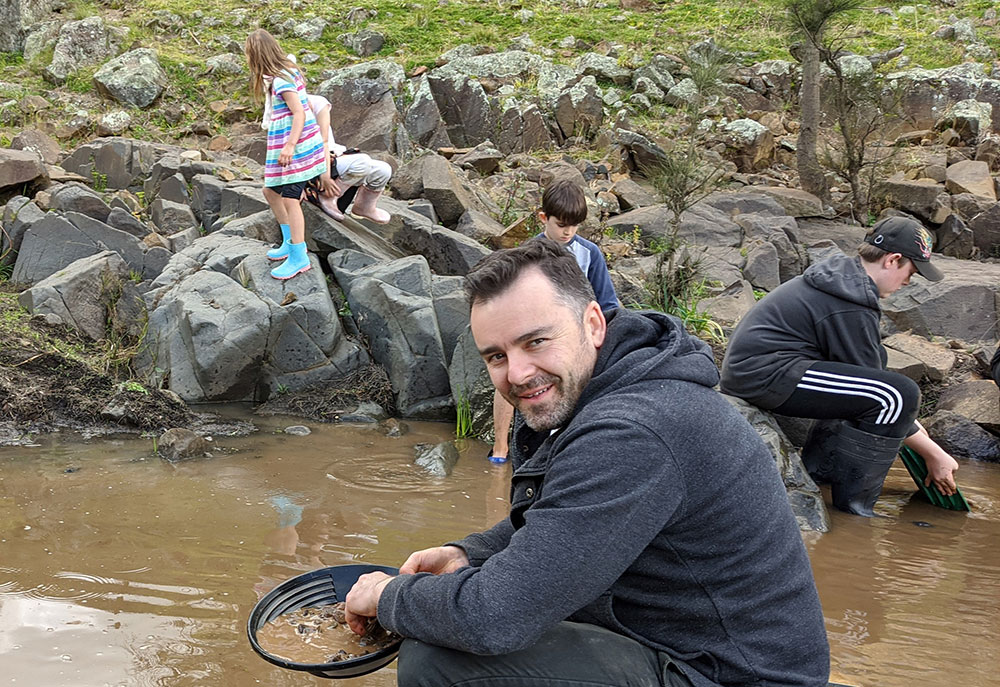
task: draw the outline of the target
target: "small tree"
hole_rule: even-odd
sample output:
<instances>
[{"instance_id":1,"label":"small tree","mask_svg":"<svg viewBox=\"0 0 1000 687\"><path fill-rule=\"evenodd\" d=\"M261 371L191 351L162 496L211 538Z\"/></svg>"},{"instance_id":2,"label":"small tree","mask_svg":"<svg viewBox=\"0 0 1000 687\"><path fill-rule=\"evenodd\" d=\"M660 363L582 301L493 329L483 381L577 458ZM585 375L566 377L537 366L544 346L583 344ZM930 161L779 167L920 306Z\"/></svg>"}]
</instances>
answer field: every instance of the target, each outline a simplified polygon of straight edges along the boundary
<instances>
[{"instance_id":1,"label":"small tree","mask_svg":"<svg viewBox=\"0 0 1000 687\"><path fill-rule=\"evenodd\" d=\"M717 189L722 179L722 163L709 161L704 155L697 131L704 108L712 103L723 91L725 78L735 63L731 54L708 42L699 50L689 50L686 63L694 88L694 97L681 109L684 119L679 135L665 151L656 165L643 171L670 212L668 236L659 249L653 293L653 306L669 312L675 309L678 299L687 300L693 287L697 282L697 266L688 258L680 259L679 233L683 213Z\"/></svg>"},{"instance_id":2,"label":"small tree","mask_svg":"<svg viewBox=\"0 0 1000 687\"><path fill-rule=\"evenodd\" d=\"M799 94L801 122L796 151L796 161L802 187L822 200L824 204L829 203L830 197L824 171L818 156L818 140L822 117L821 100L822 75L821 70L825 34L832 20L846 12L861 8L864 0L785 0L787 10L797 33L803 38L798 57L803 68Z\"/></svg>"},{"instance_id":3,"label":"small tree","mask_svg":"<svg viewBox=\"0 0 1000 687\"><path fill-rule=\"evenodd\" d=\"M856 221L864 222L869 214L870 194L882 168L895 152L896 148L873 145L883 140L887 128L900 119L902 94L896 89L889 88L883 75L871 68L867 58L853 57L838 57L838 52L831 44L822 51L823 62L833 72L828 80L827 99L832 115L836 121L835 129L839 136L838 155L825 155L822 162L849 182L851 189L851 207Z\"/></svg>"}]
</instances>

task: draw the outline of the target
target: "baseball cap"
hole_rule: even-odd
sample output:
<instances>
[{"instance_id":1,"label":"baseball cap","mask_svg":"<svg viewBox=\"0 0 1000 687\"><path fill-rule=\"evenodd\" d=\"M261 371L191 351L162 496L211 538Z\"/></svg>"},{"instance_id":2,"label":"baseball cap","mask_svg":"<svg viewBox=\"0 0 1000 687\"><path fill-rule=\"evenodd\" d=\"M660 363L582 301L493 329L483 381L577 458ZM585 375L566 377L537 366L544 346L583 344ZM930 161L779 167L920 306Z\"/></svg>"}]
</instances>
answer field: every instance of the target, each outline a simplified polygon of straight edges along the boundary
<instances>
[{"instance_id":1,"label":"baseball cap","mask_svg":"<svg viewBox=\"0 0 1000 687\"><path fill-rule=\"evenodd\" d=\"M944 276L943 272L930 261L933 244L933 236L918 221L903 217L889 217L876 223L869 234L865 237L865 242L891 253L898 253L911 260L919 274L930 281L940 281Z\"/></svg>"}]
</instances>

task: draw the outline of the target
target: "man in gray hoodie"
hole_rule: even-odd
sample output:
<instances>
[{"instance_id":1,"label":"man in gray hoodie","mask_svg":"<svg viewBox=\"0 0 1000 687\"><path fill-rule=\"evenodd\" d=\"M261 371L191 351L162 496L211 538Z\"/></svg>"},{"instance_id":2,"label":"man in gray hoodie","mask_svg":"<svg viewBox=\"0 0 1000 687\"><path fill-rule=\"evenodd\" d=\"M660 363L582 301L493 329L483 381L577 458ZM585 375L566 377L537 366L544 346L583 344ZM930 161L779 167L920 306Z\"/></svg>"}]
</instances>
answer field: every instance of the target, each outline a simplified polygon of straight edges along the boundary
<instances>
[{"instance_id":1,"label":"man in gray hoodie","mask_svg":"<svg viewBox=\"0 0 1000 687\"><path fill-rule=\"evenodd\" d=\"M955 494L954 472L959 466L915 421L919 409L920 389L904 375L883 370L888 356L880 341L879 323L881 312L879 302L907 284L915 273L935 282L944 276L931 262L932 237L918 221L902 217L890 217L875 224L855 257L838 255L809 267L803 274L781 285L759 302L739 323L729 342L722 369L721 390L778 414L829 421L816 424L803 450L803 462L818 481L830 482L834 505L843 511L870 517L889 469L902 442L922 456L928 467L927 485L934 484L945 495Z\"/></svg>"},{"instance_id":2,"label":"man in gray hoodie","mask_svg":"<svg viewBox=\"0 0 1000 687\"><path fill-rule=\"evenodd\" d=\"M487 256L466 278L473 336L496 388L517 409L511 455L513 465L511 514L488 531L410 555L395 578L377 573L362 577L347 596L348 621L359 632L365 617L377 616L383 626L407 638L399 655L399 685L508 687L649 685L677 687L735 685L766 687L826 687L829 670L829 649L811 568L774 461L756 432L713 388L719 377L708 345L689 335L676 319L659 313L603 312L571 254L545 239Z\"/></svg>"}]
</instances>

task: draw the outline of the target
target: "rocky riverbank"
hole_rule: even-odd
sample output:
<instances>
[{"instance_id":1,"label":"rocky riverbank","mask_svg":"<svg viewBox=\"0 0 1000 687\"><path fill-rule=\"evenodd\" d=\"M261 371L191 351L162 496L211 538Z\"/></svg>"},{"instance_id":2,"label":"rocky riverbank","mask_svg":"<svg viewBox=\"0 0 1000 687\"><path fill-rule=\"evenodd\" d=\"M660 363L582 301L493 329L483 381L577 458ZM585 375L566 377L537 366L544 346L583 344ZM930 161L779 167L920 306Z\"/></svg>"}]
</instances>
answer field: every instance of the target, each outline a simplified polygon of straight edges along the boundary
<instances>
[{"instance_id":1,"label":"rocky riverbank","mask_svg":"<svg viewBox=\"0 0 1000 687\"><path fill-rule=\"evenodd\" d=\"M31 433L58 427L124 427L154 433L172 427L205 428L187 406L208 402L251 402L327 420L376 423L389 416L451 421L460 416L473 435L490 437L492 389L470 336L461 279L485 254L529 239L542 187L556 179L569 179L584 189L590 213L580 232L604 250L619 297L627 307L667 307L721 353L727 333L759 298L835 251L853 252L866 230L851 220L851 188L834 176L829 203L799 189L794 164L799 123L787 105L795 101L799 67L791 61L770 60L724 70L706 98L693 76L705 59L734 57L709 40L696 43L681 57L659 54L638 66L622 66L615 45L594 46L565 65L520 39L507 51L460 44L440 55L434 68L407 72L393 59L376 59L324 74L316 89L334 103L338 140L389 161L395 174L379 206L393 217L387 226L349 217L338 223L307 203L304 208L312 269L285 283L270 279L265 252L279 232L260 190L264 134L255 123L233 124L225 136L206 129L175 144L122 136L93 137L67 151L49 126L25 127L0 152L0 270L10 281L1 320L12 325L0 355L0 413L9 424L0 441L30 441ZM883 326L890 367L923 383L928 393L928 429L961 458L1000 460L1000 415L995 386L981 370L998 336L1000 221L996 174L1000 166L1000 84L983 65L972 62L940 70L904 69L891 73L892 88L904 90L907 128L871 145L885 155L882 175L871 185L873 216L906 213L935 232L943 282L919 282L885 300ZM747 407L744 411L769 439L805 526L823 529L826 513L794 450L796 427ZM94 78L114 101L152 89L129 107L147 107L163 95L154 55L140 47L105 59ZM712 186L676 215L655 172L678 153L679 140L712 176ZM641 127L641 111L668 112L686 122L671 140ZM864 78L896 55L843 55L843 67ZM209 108L225 121L247 120L249 109L235 99L215 102ZM115 30L102 23L100 35L112 40Z\"/></svg>"}]
</instances>

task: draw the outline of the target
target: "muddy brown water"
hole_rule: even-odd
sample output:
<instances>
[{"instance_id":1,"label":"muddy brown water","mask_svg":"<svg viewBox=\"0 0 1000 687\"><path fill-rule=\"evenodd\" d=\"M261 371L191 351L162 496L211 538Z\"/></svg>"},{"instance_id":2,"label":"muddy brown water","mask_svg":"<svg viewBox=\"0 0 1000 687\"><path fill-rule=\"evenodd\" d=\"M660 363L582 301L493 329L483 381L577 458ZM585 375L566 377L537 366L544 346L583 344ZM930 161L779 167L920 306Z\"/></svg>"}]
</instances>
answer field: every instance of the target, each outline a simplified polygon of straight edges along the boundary
<instances>
[{"instance_id":1,"label":"muddy brown water","mask_svg":"<svg viewBox=\"0 0 1000 687\"><path fill-rule=\"evenodd\" d=\"M281 436L272 430L299 422L288 418L254 418L263 431L248 438L217 438L217 445L239 449L230 455L173 465L153 457L151 440L84 439L71 435L39 438L37 447L0 448L0 685L95 687L153 685L213 687L331 685L378 687L395 685L395 664L368 676L335 682L269 665L252 651L244 633L248 616L257 599L282 580L318 567L355 562L399 565L410 551L444 542L493 523L505 514L509 467L487 463L483 443L469 442L450 478L432 478L412 464L414 443L447 440L452 428L444 424L410 423L411 433L395 440L365 428L309 424L314 432L306 437ZM878 509L889 517L871 521L834 513L832 533L805 535L819 586L832 647L833 678L862 687L912 687L920 685L1000 685L1000 466L964 463L959 479L975 513L951 513L913 499L910 479L897 462Z\"/></svg>"}]
</instances>

